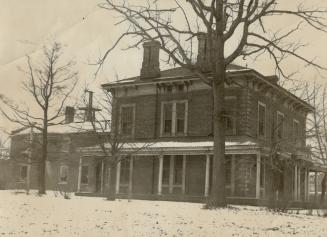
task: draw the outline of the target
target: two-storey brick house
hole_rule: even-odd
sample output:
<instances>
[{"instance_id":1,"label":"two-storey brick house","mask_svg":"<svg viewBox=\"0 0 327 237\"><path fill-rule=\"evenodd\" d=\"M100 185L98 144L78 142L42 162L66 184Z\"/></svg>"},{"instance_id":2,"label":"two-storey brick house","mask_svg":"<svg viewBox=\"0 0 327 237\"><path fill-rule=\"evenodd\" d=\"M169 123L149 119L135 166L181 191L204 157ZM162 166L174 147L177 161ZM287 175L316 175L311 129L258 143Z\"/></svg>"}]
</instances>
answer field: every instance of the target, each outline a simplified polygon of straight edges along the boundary
<instances>
[{"instance_id":1,"label":"two-storey brick house","mask_svg":"<svg viewBox=\"0 0 327 237\"><path fill-rule=\"evenodd\" d=\"M142 198L180 200L202 200L210 194L212 168L213 142L212 122L213 101L211 88L197 76L182 67L160 71L159 66L159 46L157 42L146 42L144 46L144 53L141 71L139 76L101 85L105 89L113 94L113 108L112 127L125 139L124 150L130 157L117 164L116 176L116 192L118 196L125 196L129 191L133 198ZM227 69L228 84L226 82L225 102L226 114L225 118L226 138L226 190L229 201L241 202L243 200L254 201L272 198L300 201L308 201L308 176L311 163L305 145L305 126L307 114L313 110L311 106L280 86L276 76L265 76L252 69L230 64ZM200 39L198 60L207 61Z\"/></svg>"}]
</instances>

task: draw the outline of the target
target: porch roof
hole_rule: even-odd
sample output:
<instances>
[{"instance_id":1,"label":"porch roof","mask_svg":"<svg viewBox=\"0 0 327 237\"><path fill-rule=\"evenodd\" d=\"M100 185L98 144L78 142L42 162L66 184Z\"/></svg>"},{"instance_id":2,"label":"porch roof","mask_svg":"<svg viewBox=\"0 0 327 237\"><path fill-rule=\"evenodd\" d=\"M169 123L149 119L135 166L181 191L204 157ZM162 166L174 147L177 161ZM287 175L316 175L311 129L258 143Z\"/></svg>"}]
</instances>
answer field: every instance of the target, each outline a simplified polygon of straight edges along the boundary
<instances>
[{"instance_id":1,"label":"porch roof","mask_svg":"<svg viewBox=\"0 0 327 237\"><path fill-rule=\"evenodd\" d=\"M135 142L120 144L118 149L123 153L128 154L142 155L143 154L168 154L172 153L176 154L181 153L181 154L208 153L212 153L213 147L213 141L194 141L190 142L168 141L160 141L156 142ZM226 141L225 144L226 153L236 153L254 153L254 151L259 149L258 144L252 141ZM97 145L97 146L79 148L78 150L83 153L96 153L101 152L101 147ZM105 148L110 150L111 144L107 143L109 144L105 144Z\"/></svg>"}]
</instances>

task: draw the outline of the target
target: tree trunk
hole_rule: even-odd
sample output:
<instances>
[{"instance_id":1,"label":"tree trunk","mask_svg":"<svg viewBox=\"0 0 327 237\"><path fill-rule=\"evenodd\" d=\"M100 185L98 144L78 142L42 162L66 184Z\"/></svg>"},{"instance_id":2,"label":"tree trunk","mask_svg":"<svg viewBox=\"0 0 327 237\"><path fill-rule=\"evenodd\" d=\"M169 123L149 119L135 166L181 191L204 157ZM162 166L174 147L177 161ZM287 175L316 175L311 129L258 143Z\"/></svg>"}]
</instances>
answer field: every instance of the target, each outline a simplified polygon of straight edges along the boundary
<instances>
[{"instance_id":1,"label":"tree trunk","mask_svg":"<svg viewBox=\"0 0 327 237\"><path fill-rule=\"evenodd\" d=\"M214 120L213 122L214 138L213 159L212 180L211 191L208 200L207 205L210 207L220 207L226 205L225 198L225 145L224 122L224 83L213 83L214 106L213 110L214 116L213 115Z\"/></svg>"},{"instance_id":2,"label":"tree trunk","mask_svg":"<svg viewBox=\"0 0 327 237\"><path fill-rule=\"evenodd\" d=\"M321 183L321 194L320 203L323 204L325 200L326 190L327 174L327 173L325 173L323 179Z\"/></svg>"},{"instance_id":3,"label":"tree trunk","mask_svg":"<svg viewBox=\"0 0 327 237\"><path fill-rule=\"evenodd\" d=\"M47 146L48 142L47 135L47 125L45 121L45 125L43 129L42 136L42 150L41 159L39 163L39 175L38 179L39 185L39 189L38 191L40 195L45 194L46 194L46 170L47 152Z\"/></svg>"},{"instance_id":4,"label":"tree trunk","mask_svg":"<svg viewBox=\"0 0 327 237\"><path fill-rule=\"evenodd\" d=\"M107 200L112 200L113 202L116 198L116 173L117 165L115 164L116 165L112 165L110 170L109 177L109 187L108 191Z\"/></svg>"},{"instance_id":5,"label":"tree trunk","mask_svg":"<svg viewBox=\"0 0 327 237\"><path fill-rule=\"evenodd\" d=\"M212 75L213 105L213 133L214 135L213 160L212 179L211 192L208 199L207 205L210 207L222 207L226 206L225 193L225 127L224 125L225 119L224 98L225 90L224 86L226 77L224 49L224 41L223 37L224 33L224 10L222 1L216 1L216 7L217 13L216 26L216 30L208 29L210 55Z\"/></svg>"},{"instance_id":6,"label":"tree trunk","mask_svg":"<svg viewBox=\"0 0 327 237\"><path fill-rule=\"evenodd\" d=\"M43 112L43 122L42 141L42 150L41 159L39 165L39 175L38 179L39 185L39 190L38 190L40 195L45 194L46 194L46 167L48 144L48 112L47 107L46 107Z\"/></svg>"}]
</instances>

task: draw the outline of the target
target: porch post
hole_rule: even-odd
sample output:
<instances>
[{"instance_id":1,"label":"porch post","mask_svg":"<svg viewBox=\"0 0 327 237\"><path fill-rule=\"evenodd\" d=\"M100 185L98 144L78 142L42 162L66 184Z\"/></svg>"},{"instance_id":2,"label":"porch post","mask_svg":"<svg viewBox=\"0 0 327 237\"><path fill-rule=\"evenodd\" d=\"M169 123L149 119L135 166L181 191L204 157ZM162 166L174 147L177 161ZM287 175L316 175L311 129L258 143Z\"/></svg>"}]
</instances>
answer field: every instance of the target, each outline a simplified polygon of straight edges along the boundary
<instances>
[{"instance_id":1,"label":"porch post","mask_svg":"<svg viewBox=\"0 0 327 237\"><path fill-rule=\"evenodd\" d=\"M235 192L235 155L232 155L231 160L231 196L234 196Z\"/></svg>"},{"instance_id":2,"label":"porch post","mask_svg":"<svg viewBox=\"0 0 327 237\"><path fill-rule=\"evenodd\" d=\"M30 190L30 179L31 165L31 161L32 160L28 159L27 172L26 187L27 192L31 191Z\"/></svg>"},{"instance_id":3,"label":"porch post","mask_svg":"<svg viewBox=\"0 0 327 237\"><path fill-rule=\"evenodd\" d=\"M185 194L185 189L186 179L185 175L186 177L186 155L183 155L183 159L182 174L182 194Z\"/></svg>"},{"instance_id":4,"label":"porch post","mask_svg":"<svg viewBox=\"0 0 327 237\"><path fill-rule=\"evenodd\" d=\"M305 168L304 171L304 201L307 201L307 195L308 197L307 193L308 189L307 180L307 168Z\"/></svg>"},{"instance_id":5,"label":"porch post","mask_svg":"<svg viewBox=\"0 0 327 237\"><path fill-rule=\"evenodd\" d=\"M158 184L158 195L161 195L162 193L162 186L163 170L163 155L159 155L159 169Z\"/></svg>"},{"instance_id":6,"label":"porch post","mask_svg":"<svg viewBox=\"0 0 327 237\"><path fill-rule=\"evenodd\" d=\"M128 191L129 194L132 194L133 188L133 174L134 158L132 155L130 158L129 176L129 180Z\"/></svg>"},{"instance_id":7,"label":"porch post","mask_svg":"<svg viewBox=\"0 0 327 237\"><path fill-rule=\"evenodd\" d=\"M318 192L317 187L318 187L317 184L317 173L315 170L314 184L314 200L317 201L318 194L317 190Z\"/></svg>"},{"instance_id":8,"label":"porch post","mask_svg":"<svg viewBox=\"0 0 327 237\"><path fill-rule=\"evenodd\" d=\"M173 193L173 189L174 173L174 158L175 158L172 154L170 157L170 165L169 180L169 193L171 194Z\"/></svg>"},{"instance_id":9,"label":"porch post","mask_svg":"<svg viewBox=\"0 0 327 237\"><path fill-rule=\"evenodd\" d=\"M301 200L301 167L298 167L298 199Z\"/></svg>"},{"instance_id":10,"label":"porch post","mask_svg":"<svg viewBox=\"0 0 327 237\"><path fill-rule=\"evenodd\" d=\"M82 165L82 157L80 157L79 161L78 176L77 188L77 192L80 192L81 190L81 179Z\"/></svg>"},{"instance_id":11,"label":"porch post","mask_svg":"<svg viewBox=\"0 0 327 237\"><path fill-rule=\"evenodd\" d=\"M206 166L205 181L205 194L204 192L205 197L208 197L209 195L209 190L210 174L210 155L208 154L206 154Z\"/></svg>"},{"instance_id":12,"label":"porch post","mask_svg":"<svg viewBox=\"0 0 327 237\"><path fill-rule=\"evenodd\" d=\"M257 153L256 162L256 198L260 198L260 175L261 169L260 171L261 167L261 156L260 152Z\"/></svg>"},{"instance_id":13,"label":"porch post","mask_svg":"<svg viewBox=\"0 0 327 237\"><path fill-rule=\"evenodd\" d=\"M100 189L101 193L103 193L104 179L104 161L102 158L101 163L101 185Z\"/></svg>"},{"instance_id":14,"label":"porch post","mask_svg":"<svg viewBox=\"0 0 327 237\"><path fill-rule=\"evenodd\" d=\"M120 187L120 174L121 162L119 161L116 166L116 194L119 194L120 189L119 185Z\"/></svg>"},{"instance_id":15,"label":"porch post","mask_svg":"<svg viewBox=\"0 0 327 237\"><path fill-rule=\"evenodd\" d=\"M307 187L306 190L305 194L306 196L306 201L309 201L309 196L310 198L309 192L310 194L309 190L310 192L309 187L309 177L310 179L309 174L309 170L307 167L306 171L306 175L305 173L306 182L305 183Z\"/></svg>"},{"instance_id":16,"label":"porch post","mask_svg":"<svg viewBox=\"0 0 327 237\"><path fill-rule=\"evenodd\" d=\"M298 199L297 192L298 194L297 189L298 184L297 177L298 179L297 170L297 165L295 165L294 170L294 200L297 200Z\"/></svg>"}]
</instances>

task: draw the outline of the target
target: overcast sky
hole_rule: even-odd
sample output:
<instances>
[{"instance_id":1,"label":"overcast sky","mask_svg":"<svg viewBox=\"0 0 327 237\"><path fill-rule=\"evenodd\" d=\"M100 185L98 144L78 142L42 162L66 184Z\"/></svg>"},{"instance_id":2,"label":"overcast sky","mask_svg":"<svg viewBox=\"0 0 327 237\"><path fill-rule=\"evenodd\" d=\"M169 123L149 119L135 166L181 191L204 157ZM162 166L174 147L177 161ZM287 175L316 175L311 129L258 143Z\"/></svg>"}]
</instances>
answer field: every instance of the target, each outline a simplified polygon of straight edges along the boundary
<instances>
[{"instance_id":1,"label":"overcast sky","mask_svg":"<svg viewBox=\"0 0 327 237\"><path fill-rule=\"evenodd\" d=\"M39 51L43 45L51 39L58 40L66 45L65 54L77 61L80 78L79 91L81 91L86 83L91 88L99 88L101 83L115 79L115 74L122 78L139 74L142 54L142 50L122 51L118 49L111 54L98 78L94 79L95 68L88 65L88 61L95 61L99 53L112 46L115 39L125 30L114 25L115 21L110 12L101 9L96 6L102 0L0 0L0 77L1 83L0 92L21 102L26 101L25 95L21 87L21 82L25 79L23 74L17 70L17 66L26 66L26 55L32 55ZM327 67L327 34L317 33L306 27L297 37L310 45L302 52L309 58L317 57L320 63ZM273 66L267 59L248 66L270 75L273 71ZM304 69L301 79L310 80L320 76L310 69ZM272 23L278 28L296 23L291 19L283 18ZM327 7L327 1L314 0L308 1L311 5ZM287 7L293 7L300 0L280 0ZM9 124L0 118L0 127ZM297 67L296 63L290 62L290 67ZM327 76L326 72L321 76Z\"/></svg>"}]
</instances>

